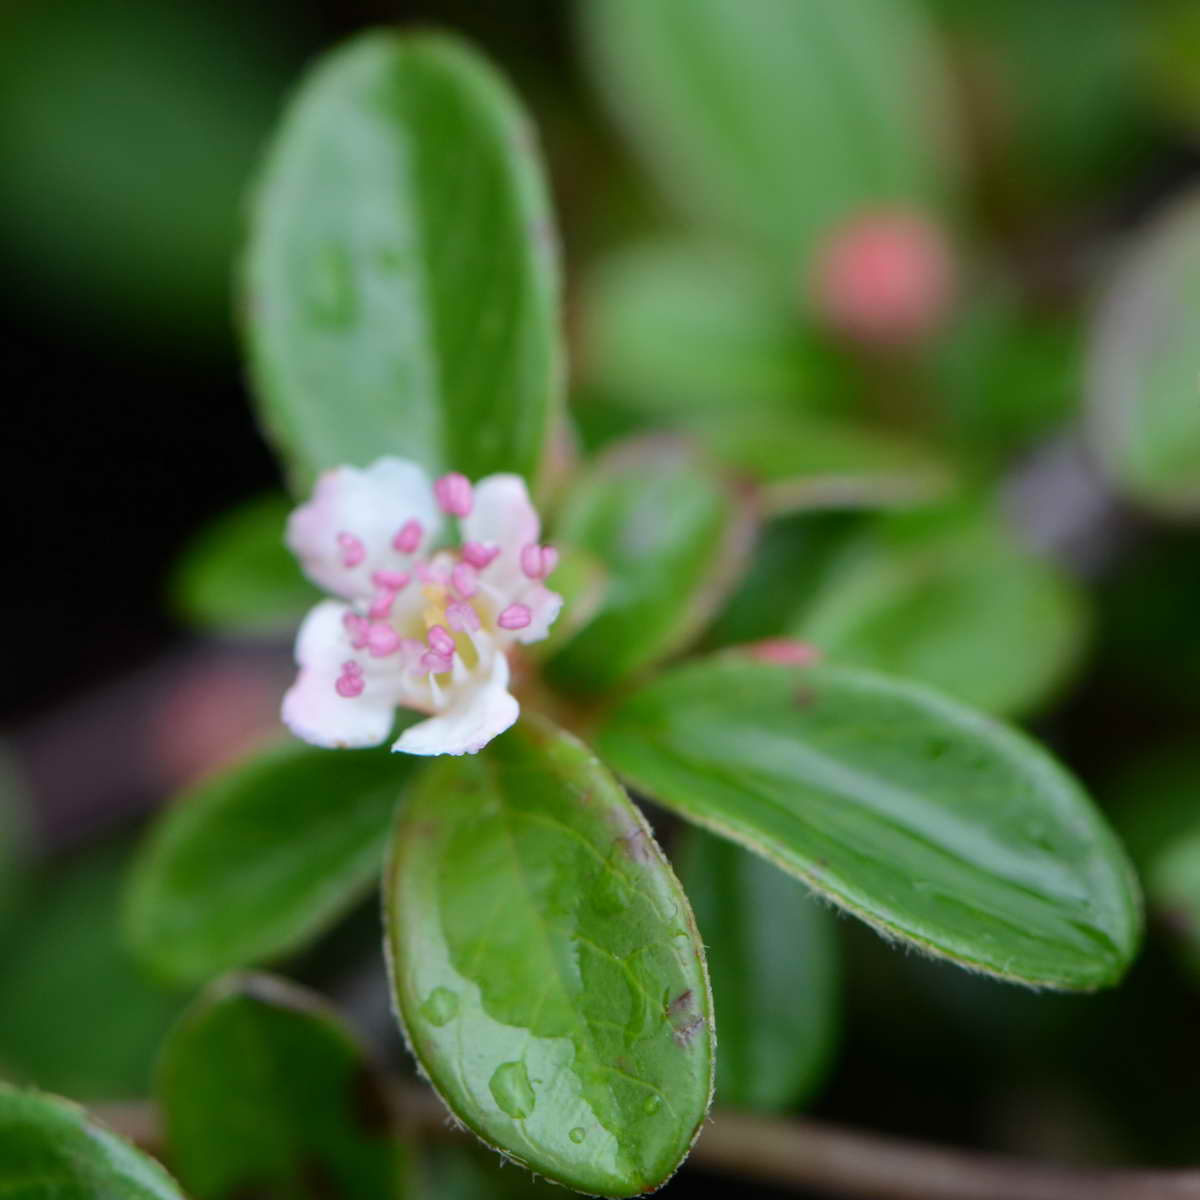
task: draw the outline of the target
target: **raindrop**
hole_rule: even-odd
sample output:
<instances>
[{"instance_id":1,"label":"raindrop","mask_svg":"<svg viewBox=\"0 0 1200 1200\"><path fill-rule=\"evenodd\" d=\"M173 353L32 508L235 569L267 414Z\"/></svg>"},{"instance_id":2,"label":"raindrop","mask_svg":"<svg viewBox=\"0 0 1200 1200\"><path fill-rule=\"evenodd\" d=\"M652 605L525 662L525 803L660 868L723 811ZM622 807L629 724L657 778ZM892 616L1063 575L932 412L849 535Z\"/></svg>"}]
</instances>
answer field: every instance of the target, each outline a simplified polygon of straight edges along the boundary
<instances>
[{"instance_id":1,"label":"raindrop","mask_svg":"<svg viewBox=\"0 0 1200 1200\"><path fill-rule=\"evenodd\" d=\"M646 1100L643 1106L645 1113L651 1115L655 1113L660 1109L662 1102L661 1098L656 1095L651 1095Z\"/></svg>"},{"instance_id":2,"label":"raindrop","mask_svg":"<svg viewBox=\"0 0 1200 1200\"><path fill-rule=\"evenodd\" d=\"M444 1025L457 1015L459 1004L459 999L456 993L444 987L437 987L429 995L419 1009L420 1014L432 1024L439 1027Z\"/></svg>"},{"instance_id":3,"label":"raindrop","mask_svg":"<svg viewBox=\"0 0 1200 1200\"><path fill-rule=\"evenodd\" d=\"M535 1097L524 1063L520 1061L512 1061L501 1064L492 1075L489 1084L493 1098L502 1111L514 1119L525 1119L535 1108Z\"/></svg>"},{"instance_id":4,"label":"raindrop","mask_svg":"<svg viewBox=\"0 0 1200 1200\"><path fill-rule=\"evenodd\" d=\"M585 1139L586 1135L585 1130L581 1127L575 1127L570 1130L569 1135L570 1140L576 1144L582 1143Z\"/></svg>"}]
</instances>

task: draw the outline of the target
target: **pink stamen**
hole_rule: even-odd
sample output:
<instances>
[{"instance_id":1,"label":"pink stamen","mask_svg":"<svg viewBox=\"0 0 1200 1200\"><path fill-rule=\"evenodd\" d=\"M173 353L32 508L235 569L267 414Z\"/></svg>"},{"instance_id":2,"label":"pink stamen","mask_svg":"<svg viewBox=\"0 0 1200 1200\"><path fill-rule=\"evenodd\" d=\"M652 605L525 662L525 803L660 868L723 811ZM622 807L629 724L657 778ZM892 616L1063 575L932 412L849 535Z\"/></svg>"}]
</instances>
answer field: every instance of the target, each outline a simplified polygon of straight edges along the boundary
<instances>
[{"instance_id":1,"label":"pink stamen","mask_svg":"<svg viewBox=\"0 0 1200 1200\"><path fill-rule=\"evenodd\" d=\"M555 569L559 558L557 550L553 547L530 543L521 550L520 560L522 571L529 578L535 580L546 578Z\"/></svg>"},{"instance_id":2,"label":"pink stamen","mask_svg":"<svg viewBox=\"0 0 1200 1200\"><path fill-rule=\"evenodd\" d=\"M408 572L384 569L374 572L371 577L372 583L378 588L385 589L396 592L404 589L410 581L410 576Z\"/></svg>"},{"instance_id":3,"label":"pink stamen","mask_svg":"<svg viewBox=\"0 0 1200 1200\"><path fill-rule=\"evenodd\" d=\"M374 657L383 657L395 652L399 647L401 638L392 627L379 621L369 626L366 639L370 654Z\"/></svg>"},{"instance_id":4,"label":"pink stamen","mask_svg":"<svg viewBox=\"0 0 1200 1200\"><path fill-rule=\"evenodd\" d=\"M497 622L500 628L508 630L519 630L530 625L532 618L532 612L528 605L514 603L505 608L499 615Z\"/></svg>"},{"instance_id":5,"label":"pink stamen","mask_svg":"<svg viewBox=\"0 0 1200 1200\"><path fill-rule=\"evenodd\" d=\"M348 568L352 568L361 564L366 556L366 550L362 541L353 534L344 531L337 534L337 542L342 552L342 565Z\"/></svg>"},{"instance_id":6,"label":"pink stamen","mask_svg":"<svg viewBox=\"0 0 1200 1200\"><path fill-rule=\"evenodd\" d=\"M500 553L499 547L486 545L480 542L468 541L462 547L462 555L467 563L479 570L486 568Z\"/></svg>"},{"instance_id":7,"label":"pink stamen","mask_svg":"<svg viewBox=\"0 0 1200 1200\"><path fill-rule=\"evenodd\" d=\"M422 655L419 664L422 670L431 674L444 674L452 669L452 659L431 650Z\"/></svg>"},{"instance_id":8,"label":"pink stamen","mask_svg":"<svg viewBox=\"0 0 1200 1200\"><path fill-rule=\"evenodd\" d=\"M362 677L362 668L357 662L350 660L342 663L342 672L335 683L336 693L344 698L354 698L362 694L365 687L365 683Z\"/></svg>"},{"instance_id":9,"label":"pink stamen","mask_svg":"<svg viewBox=\"0 0 1200 1200\"><path fill-rule=\"evenodd\" d=\"M464 599L468 599L478 592L478 583L475 568L468 563L462 562L454 566L451 576L452 585Z\"/></svg>"},{"instance_id":10,"label":"pink stamen","mask_svg":"<svg viewBox=\"0 0 1200 1200\"><path fill-rule=\"evenodd\" d=\"M481 624L479 615L470 603L464 602L451 602L446 608L446 619L451 629L457 632L474 632L479 630Z\"/></svg>"},{"instance_id":11,"label":"pink stamen","mask_svg":"<svg viewBox=\"0 0 1200 1200\"><path fill-rule=\"evenodd\" d=\"M385 619L390 615L397 593L393 589L382 588L376 592L368 611L370 618L377 621Z\"/></svg>"},{"instance_id":12,"label":"pink stamen","mask_svg":"<svg viewBox=\"0 0 1200 1200\"><path fill-rule=\"evenodd\" d=\"M471 512L473 501L472 485L465 475L457 472L451 472L439 478L434 485L435 498L443 511L450 515L465 517Z\"/></svg>"},{"instance_id":13,"label":"pink stamen","mask_svg":"<svg viewBox=\"0 0 1200 1200\"><path fill-rule=\"evenodd\" d=\"M396 534L393 539L392 545L398 551L405 554L413 554L419 547L424 535L423 525L415 519L409 519Z\"/></svg>"},{"instance_id":14,"label":"pink stamen","mask_svg":"<svg viewBox=\"0 0 1200 1200\"><path fill-rule=\"evenodd\" d=\"M350 638L352 646L356 649L362 649L367 643L368 621L363 617L353 612L346 612L343 617L343 624Z\"/></svg>"},{"instance_id":15,"label":"pink stamen","mask_svg":"<svg viewBox=\"0 0 1200 1200\"><path fill-rule=\"evenodd\" d=\"M433 625L428 632L427 639L431 651L443 657L452 657L455 650L455 641L442 625Z\"/></svg>"}]
</instances>

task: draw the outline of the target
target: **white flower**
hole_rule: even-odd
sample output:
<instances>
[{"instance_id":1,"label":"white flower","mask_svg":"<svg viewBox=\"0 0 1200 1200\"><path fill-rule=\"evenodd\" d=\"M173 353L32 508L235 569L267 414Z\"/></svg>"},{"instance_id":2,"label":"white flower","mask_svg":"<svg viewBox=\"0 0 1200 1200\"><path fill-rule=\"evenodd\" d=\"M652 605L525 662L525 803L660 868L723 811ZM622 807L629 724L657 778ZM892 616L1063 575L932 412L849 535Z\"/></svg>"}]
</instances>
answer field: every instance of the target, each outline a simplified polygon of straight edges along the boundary
<instances>
[{"instance_id":1,"label":"white flower","mask_svg":"<svg viewBox=\"0 0 1200 1200\"><path fill-rule=\"evenodd\" d=\"M474 486L457 472L432 482L418 464L389 456L362 470L344 466L321 474L311 501L291 513L285 540L313 581L342 600L320 602L303 621L295 644L299 675L282 702L283 721L297 736L315 745L341 748L377 745L389 735L396 706L431 714L402 733L392 749L422 755L475 753L516 721L520 707L509 691L508 647L544 639L563 602L541 582L556 565L557 552L538 543L540 523L521 477L505 474L488 476ZM462 544L450 549L441 542L445 515L457 519Z\"/></svg>"}]
</instances>

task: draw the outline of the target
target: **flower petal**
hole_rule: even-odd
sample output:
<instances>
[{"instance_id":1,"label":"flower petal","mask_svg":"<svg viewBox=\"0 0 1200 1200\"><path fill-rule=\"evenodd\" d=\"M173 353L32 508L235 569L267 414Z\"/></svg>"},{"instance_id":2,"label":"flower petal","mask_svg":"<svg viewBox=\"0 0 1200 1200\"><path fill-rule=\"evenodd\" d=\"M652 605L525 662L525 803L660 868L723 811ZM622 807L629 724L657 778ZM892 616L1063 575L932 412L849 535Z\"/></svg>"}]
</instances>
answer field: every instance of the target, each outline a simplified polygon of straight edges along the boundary
<instances>
[{"instance_id":1,"label":"flower petal","mask_svg":"<svg viewBox=\"0 0 1200 1200\"><path fill-rule=\"evenodd\" d=\"M442 712L405 730L391 748L395 751L428 756L445 754L458 755L477 752L516 721L519 714L519 703L508 691L509 671L507 659L503 653L495 653L487 676L463 687Z\"/></svg>"},{"instance_id":2,"label":"flower petal","mask_svg":"<svg viewBox=\"0 0 1200 1200\"><path fill-rule=\"evenodd\" d=\"M524 644L532 643L543 639L548 635L550 628L562 609L563 596L539 584L524 593L522 601L530 610L531 617L530 624L514 633L515 640Z\"/></svg>"},{"instance_id":3,"label":"flower petal","mask_svg":"<svg viewBox=\"0 0 1200 1200\"><path fill-rule=\"evenodd\" d=\"M307 575L321 588L349 599L368 599L372 593L372 572L403 567L410 557L393 548L393 539L409 520L418 522L424 531L422 546L428 548L439 531L442 519L435 502L430 479L420 464L394 457L382 457L365 470L344 466L322 473L310 501L294 510L289 519L285 541L300 561Z\"/></svg>"},{"instance_id":4,"label":"flower petal","mask_svg":"<svg viewBox=\"0 0 1200 1200\"><path fill-rule=\"evenodd\" d=\"M540 521L522 477L514 474L496 474L484 478L475 486L473 511L461 521L462 540L500 547L500 554L482 573L486 582L508 595L526 582L520 566L521 551L528 544L537 542L540 532Z\"/></svg>"},{"instance_id":5,"label":"flower petal","mask_svg":"<svg viewBox=\"0 0 1200 1200\"><path fill-rule=\"evenodd\" d=\"M376 662L361 654L356 659L363 664L363 690L357 697L339 695L336 685L345 661L354 656L342 623L349 607L334 601L325 601L313 608L302 623L296 642L296 661L300 668L296 681L283 698L282 721L296 736L314 745L330 748L358 748L381 744L391 731L395 706L403 687L403 673L389 661Z\"/></svg>"}]
</instances>

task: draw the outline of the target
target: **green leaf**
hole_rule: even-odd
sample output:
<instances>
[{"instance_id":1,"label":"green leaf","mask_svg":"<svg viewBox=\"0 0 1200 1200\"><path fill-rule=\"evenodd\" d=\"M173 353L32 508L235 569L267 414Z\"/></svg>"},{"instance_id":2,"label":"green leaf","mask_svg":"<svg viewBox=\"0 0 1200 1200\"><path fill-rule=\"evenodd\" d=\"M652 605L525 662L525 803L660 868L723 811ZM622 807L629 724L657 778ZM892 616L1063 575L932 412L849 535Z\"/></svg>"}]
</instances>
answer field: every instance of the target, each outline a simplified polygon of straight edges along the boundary
<instances>
[{"instance_id":1,"label":"green leaf","mask_svg":"<svg viewBox=\"0 0 1200 1200\"><path fill-rule=\"evenodd\" d=\"M632 1196L663 1183L687 1153L705 1117L712 1089L712 1011L702 949L686 898L641 816L614 779L578 741L541 721L525 720L474 757L440 760L427 774L400 815L384 887L394 1000L413 1054L449 1108L482 1139L552 1181L604 1196Z\"/></svg>"},{"instance_id":2,"label":"green leaf","mask_svg":"<svg viewBox=\"0 0 1200 1200\"><path fill-rule=\"evenodd\" d=\"M536 477L548 425L556 413L562 372L557 323L557 263L553 225L531 127L503 79L468 47L446 36L374 32L361 36L324 58L302 86L271 149L256 201L247 262L245 327L263 420L286 462L296 491L305 492L318 470L343 463L363 465L388 452L417 460L433 471L454 468L474 477L505 469Z\"/></svg>"},{"instance_id":3,"label":"green leaf","mask_svg":"<svg viewBox=\"0 0 1200 1200\"><path fill-rule=\"evenodd\" d=\"M836 934L832 918L803 886L762 859L732 843L692 827L677 856L680 877L693 907L706 950L713 988L719 1047L716 1095L721 1106L768 1111L790 1108L809 1098L826 1076L838 1035L839 973Z\"/></svg>"},{"instance_id":4,"label":"green leaf","mask_svg":"<svg viewBox=\"0 0 1200 1200\"><path fill-rule=\"evenodd\" d=\"M581 305L581 361L589 386L649 421L694 427L704 415L733 414L743 419L749 406L758 414L773 410L836 413L849 412L861 389L848 361L806 329L796 313L795 299L760 262L724 247L681 241L645 243L607 256L588 275Z\"/></svg>"},{"instance_id":5,"label":"green leaf","mask_svg":"<svg viewBox=\"0 0 1200 1200\"><path fill-rule=\"evenodd\" d=\"M735 580L738 567L748 549L750 528L745 506L707 464L683 444L666 438L647 438L616 446L569 490L555 534L567 544L593 553L608 570L608 583L596 614L548 663L550 678L566 687L583 690L604 690L682 648L699 633Z\"/></svg>"},{"instance_id":6,"label":"green leaf","mask_svg":"<svg viewBox=\"0 0 1200 1200\"><path fill-rule=\"evenodd\" d=\"M1087 395L1094 444L1109 475L1139 502L1170 514L1195 516L1200 510L1200 341L1194 335L1200 316L1200 193L1194 192L1165 213L1135 245L1118 271L1092 326L1089 351Z\"/></svg>"},{"instance_id":7,"label":"green leaf","mask_svg":"<svg viewBox=\"0 0 1200 1200\"><path fill-rule=\"evenodd\" d=\"M844 546L826 569L821 585L784 632L813 644L831 660L926 682L973 706L1002 715L1022 714L1040 705L1059 688L1080 659L1089 626L1083 592L1050 562L1021 547L1000 520L983 510L967 509L882 518Z\"/></svg>"},{"instance_id":8,"label":"green leaf","mask_svg":"<svg viewBox=\"0 0 1200 1200\"><path fill-rule=\"evenodd\" d=\"M931 399L941 433L952 446L994 471L1006 468L1014 456L1067 424L1077 407L1082 390L1082 326L1077 317L1023 307L1016 283L1001 276L977 285L958 308L931 354Z\"/></svg>"},{"instance_id":9,"label":"green leaf","mask_svg":"<svg viewBox=\"0 0 1200 1200\"><path fill-rule=\"evenodd\" d=\"M845 667L777 667L731 653L673 670L629 698L613 712L599 734L599 750L635 787L660 803L759 852L881 931L972 968L1017 982L1087 990L1116 982L1129 963L1141 934L1137 885L1121 846L1075 781L1045 752L1018 732L923 687Z\"/></svg>"},{"instance_id":10,"label":"green leaf","mask_svg":"<svg viewBox=\"0 0 1200 1200\"><path fill-rule=\"evenodd\" d=\"M290 742L215 777L180 797L153 828L132 873L125 903L125 929L130 944L149 963L169 977L198 982L227 969L275 959L296 950L321 933L367 890L379 871L393 810L415 770L414 760L382 750L352 751L322 750Z\"/></svg>"},{"instance_id":11,"label":"green leaf","mask_svg":"<svg viewBox=\"0 0 1200 1200\"><path fill-rule=\"evenodd\" d=\"M219 517L197 535L177 563L171 585L175 609L192 626L224 632L276 632L294 629L307 610L317 602L321 595L304 577L293 555L284 544L285 523L292 504L284 495L268 494L258 497Z\"/></svg>"},{"instance_id":12,"label":"green leaf","mask_svg":"<svg viewBox=\"0 0 1200 1200\"><path fill-rule=\"evenodd\" d=\"M183 1200L183 1195L161 1166L93 1121L76 1105L53 1096L19 1089L0 1082L0 1193L8 1200L135 1200Z\"/></svg>"},{"instance_id":13,"label":"green leaf","mask_svg":"<svg viewBox=\"0 0 1200 1200\"><path fill-rule=\"evenodd\" d=\"M219 981L187 1012L164 1046L155 1089L164 1114L171 1162L195 1200L234 1200L239 1197L380 1200L406 1195L406 1154L394 1135L386 1094L352 1035L318 996L266 975L243 975Z\"/></svg>"},{"instance_id":14,"label":"green leaf","mask_svg":"<svg viewBox=\"0 0 1200 1200\"><path fill-rule=\"evenodd\" d=\"M135 1098L146 1094L158 1044L183 1003L181 994L149 976L121 941L118 924L119 900L129 857L127 844L90 848L85 854L36 873L15 897L0 935L0 1070L9 1077L87 1101ZM86 996L87 1020L79 1016Z\"/></svg>"},{"instance_id":15,"label":"green leaf","mask_svg":"<svg viewBox=\"0 0 1200 1200\"><path fill-rule=\"evenodd\" d=\"M643 0L591 0L582 7L584 39L598 85L649 167L686 211L756 241L777 257L780 271L791 278L825 230L857 210L895 203L942 204L954 173L947 87L931 32L916 5L896 0L804 0L755 0L691 0L687 3L647 3Z\"/></svg>"},{"instance_id":16,"label":"green leaf","mask_svg":"<svg viewBox=\"0 0 1200 1200\"><path fill-rule=\"evenodd\" d=\"M878 508L905 508L928 503L945 495L954 479L948 467L922 444L890 431L844 420L784 413L759 414L752 421L736 413L704 425L698 434L729 465L747 473L760 483L763 508L774 515L800 510Z\"/></svg>"}]
</instances>

